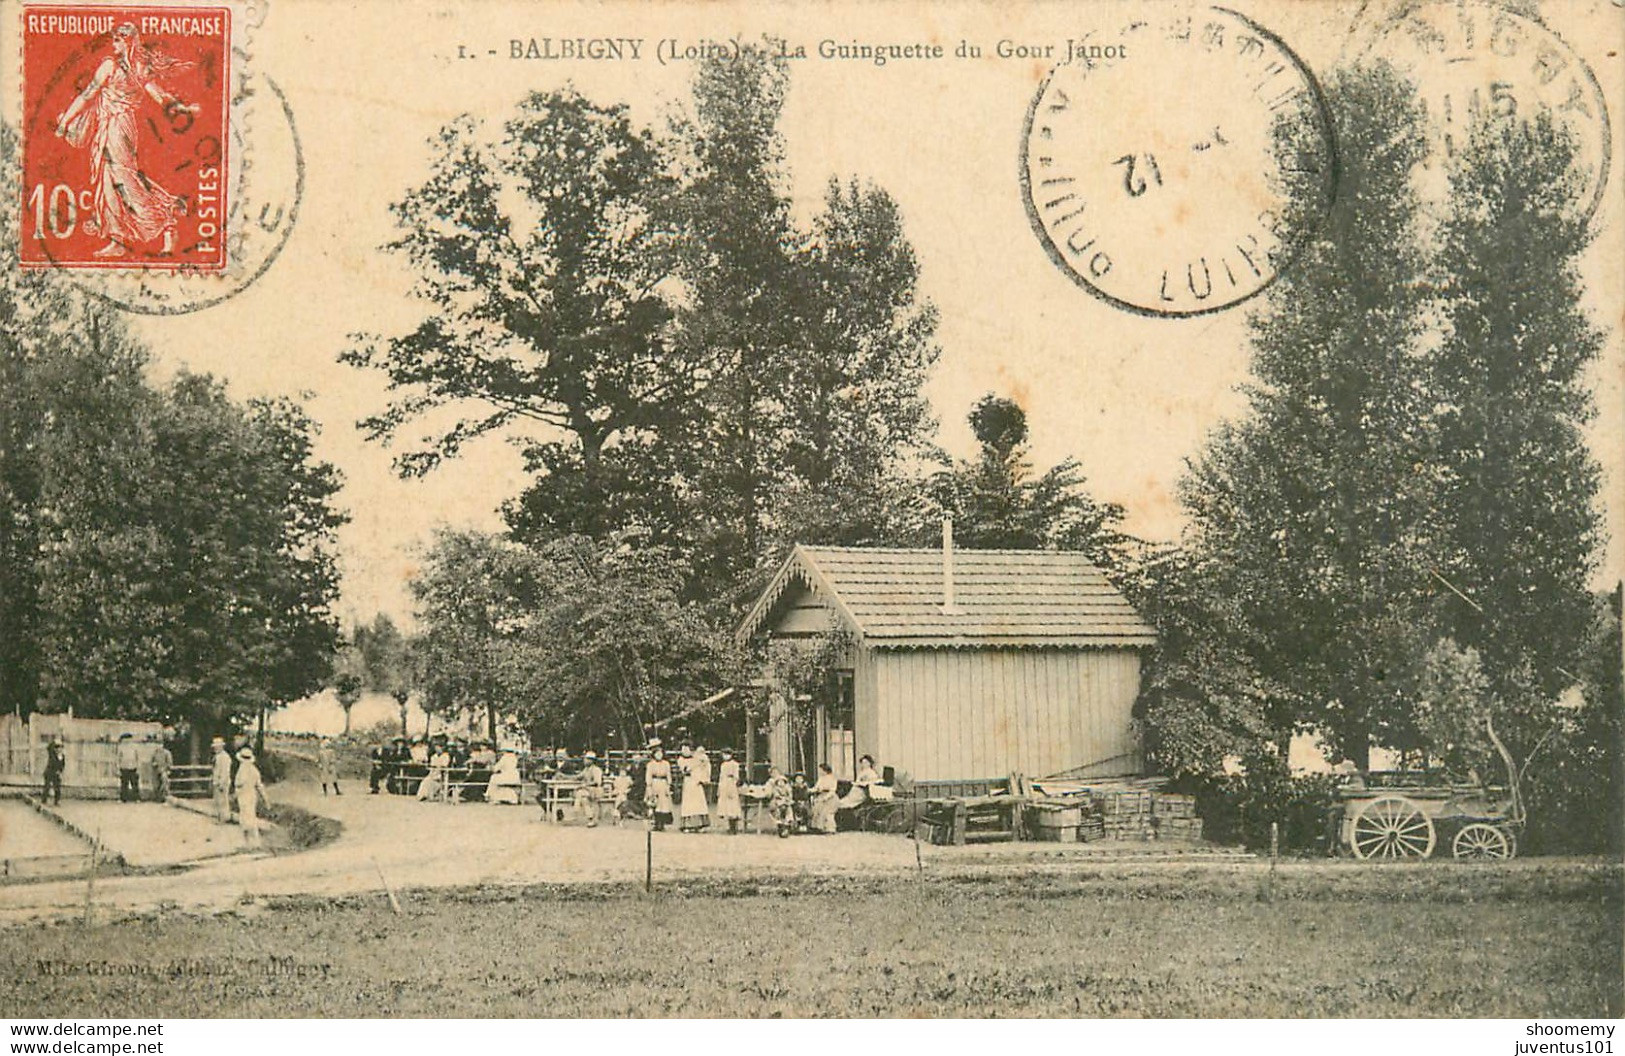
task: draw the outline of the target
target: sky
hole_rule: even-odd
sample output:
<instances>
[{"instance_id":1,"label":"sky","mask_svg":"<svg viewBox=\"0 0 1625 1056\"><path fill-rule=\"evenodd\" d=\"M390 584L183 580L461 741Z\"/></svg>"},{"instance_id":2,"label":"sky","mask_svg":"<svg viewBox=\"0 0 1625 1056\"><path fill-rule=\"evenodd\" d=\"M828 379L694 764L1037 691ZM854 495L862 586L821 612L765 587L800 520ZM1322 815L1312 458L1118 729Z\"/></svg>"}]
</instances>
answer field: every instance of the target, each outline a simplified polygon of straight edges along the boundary
<instances>
[{"instance_id":1,"label":"sky","mask_svg":"<svg viewBox=\"0 0 1625 1056\"><path fill-rule=\"evenodd\" d=\"M946 3L913 11L901 4L661 4L272 0L252 37L250 63L285 91L306 159L307 184L297 226L280 258L258 282L228 302L187 316L137 319L161 377L182 368L221 375L235 397L303 393L322 430L318 453L342 469L351 521L340 533L344 618L366 620L377 610L406 619L415 557L438 524L499 529L498 506L525 485L516 450L500 440L481 442L423 480L401 480L391 471L392 452L362 437L354 422L385 404L382 376L338 363L354 332L400 333L414 326L425 310L408 296L412 274L379 247L394 235L388 206L424 176L430 136L464 112L500 119L526 93L571 83L596 102L628 102L636 119L652 123L687 92L691 63L662 64L651 55L661 39L688 43L770 33L815 50L819 41L982 45L981 59L873 62L811 59L795 64L782 125L798 208L810 212L830 176L869 178L895 197L921 264L921 292L939 308L941 358L927 389L947 448L968 454L967 410L986 391L1015 397L1028 412L1034 459L1042 467L1071 455L1081 461L1097 497L1124 505L1128 530L1150 539L1175 540L1182 524L1174 492L1183 467L1215 425L1244 407L1237 387L1246 381L1245 306L1194 319L1145 318L1091 297L1053 264L1029 223L1018 175L1025 113L1053 60L995 57L998 40L1056 48L1106 31L1142 10L1111 3ZM1619 311L1625 306L1620 177L1625 170L1616 128L1612 184L1596 217L1599 237L1585 266L1591 310L1613 330L1594 376L1599 414L1590 436L1603 467L1610 542L1598 583L1621 577L1621 483L1625 476L1625 393ZM1314 72L1329 70L1381 5L1304 2L1230 4L1275 32ZM1608 99L1625 98L1618 54L1625 23L1607 0L1547 5L1541 17L1591 64ZM641 37L644 56L636 62L511 60L512 40ZM1203 90L1167 69L1153 70L1132 116L1155 125L1160 106L1179 108ZM0 51L14 63L14 41Z\"/></svg>"}]
</instances>

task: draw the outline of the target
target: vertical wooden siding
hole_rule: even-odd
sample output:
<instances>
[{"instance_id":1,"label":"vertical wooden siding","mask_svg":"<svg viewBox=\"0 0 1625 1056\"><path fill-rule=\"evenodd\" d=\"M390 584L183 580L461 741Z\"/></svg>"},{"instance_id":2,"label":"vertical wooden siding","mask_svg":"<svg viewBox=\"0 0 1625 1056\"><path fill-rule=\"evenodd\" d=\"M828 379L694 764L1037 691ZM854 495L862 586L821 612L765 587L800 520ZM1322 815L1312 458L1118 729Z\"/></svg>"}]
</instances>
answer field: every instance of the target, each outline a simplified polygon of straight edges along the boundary
<instances>
[{"instance_id":1,"label":"vertical wooden siding","mask_svg":"<svg viewBox=\"0 0 1625 1056\"><path fill-rule=\"evenodd\" d=\"M858 751L876 755L878 763L908 771L917 781L1000 777L1014 771L1041 777L1096 763L1094 777L1136 773L1140 766L1138 746L1131 727L1132 709L1139 687L1139 656L1133 649L927 649L861 650L856 669Z\"/></svg>"}]
</instances>

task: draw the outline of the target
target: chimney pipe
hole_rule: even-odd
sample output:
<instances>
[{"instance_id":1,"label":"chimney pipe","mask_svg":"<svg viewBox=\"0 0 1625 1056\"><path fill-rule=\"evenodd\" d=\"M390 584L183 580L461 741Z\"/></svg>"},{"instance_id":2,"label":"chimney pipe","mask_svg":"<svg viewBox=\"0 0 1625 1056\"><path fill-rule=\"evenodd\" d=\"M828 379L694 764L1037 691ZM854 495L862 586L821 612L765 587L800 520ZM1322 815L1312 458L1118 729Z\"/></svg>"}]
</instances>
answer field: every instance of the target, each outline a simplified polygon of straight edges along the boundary
<instances>
[{"instance_id":1,"label":"chimney pipe","mask_svg":"<svg viewBox=\"0 0 1625 1056\"><path fill-rule=\"evenodd\" d=\"M955 601L954 572L953 527L951 518L944 518L942 524L942 552L944 591L942 609L943 613L952 614L958 611Z\"/></svg>"}]
</instances>

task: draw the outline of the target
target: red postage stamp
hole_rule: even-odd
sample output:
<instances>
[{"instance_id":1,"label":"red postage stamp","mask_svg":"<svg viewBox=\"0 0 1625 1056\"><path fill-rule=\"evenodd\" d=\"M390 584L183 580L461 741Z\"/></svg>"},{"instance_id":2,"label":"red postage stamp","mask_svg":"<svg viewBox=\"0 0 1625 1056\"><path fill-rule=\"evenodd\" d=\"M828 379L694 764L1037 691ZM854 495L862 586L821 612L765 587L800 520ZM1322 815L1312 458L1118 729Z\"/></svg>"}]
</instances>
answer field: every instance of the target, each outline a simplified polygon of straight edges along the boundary
<instances>
[{"instance_id":1,"label":"red postage stamp","mask_svg":"<svg viewBox=\"0 0 1625 1056\"><path fill-rule=\"evenodd\" d=\"M25 266L147 269L218 273L226 268L230 118L231 11L226 7L123 5L26 5L21 12L24 115L21 258Z\"/></svg>"}]
</instances>

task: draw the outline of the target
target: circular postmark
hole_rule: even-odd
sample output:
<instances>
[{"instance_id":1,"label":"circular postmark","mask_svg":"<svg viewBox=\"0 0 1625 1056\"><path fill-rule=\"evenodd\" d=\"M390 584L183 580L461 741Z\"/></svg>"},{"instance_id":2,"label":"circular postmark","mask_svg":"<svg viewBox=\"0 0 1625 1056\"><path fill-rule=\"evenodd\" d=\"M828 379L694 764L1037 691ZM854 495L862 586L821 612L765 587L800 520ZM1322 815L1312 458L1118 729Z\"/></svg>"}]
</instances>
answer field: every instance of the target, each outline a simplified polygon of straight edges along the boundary
<instances>
[{"instance_id":1,"label":"circular postmark","mask_svg":"<svg viewBox=\"0 0 1625 1056\"><path fill-rule=\"evenodd\" d=\"M1555 32L1536 19L1480 0L1436 0L1405 5L1373 27L1362 50L1363 56L1387 61L1416 82L1433 148L1427 161L1436 193L1442 193L1443 177L1451 159L1469 142L1474 124L1482 120L1525 121L1544 113L1572 136L1580 184L1576 197L1590 219L1601 204L1608 181L1611 152L1611 131L1605 96L1590 66Z\"/></svg>"},{"instance_id":2,"label":"circular postmark","mask_svg":"<svg viewBox=\"0 0 1625 1056\"><path fill-rule=\"evenodd\" d=\"M267 76L250 72L245 53L233 47L228 98L231 118L223 135L191 120L188 112L170 105L136 130L166 144L167 156L190 183L183 213L192 218L202 236L218 230L220 266L194 262L201 247L197 236L177 243L174 254L154 252L150 245L108 256L56 250L77 235L74 225L105 238L105 233L92 228L92 189L76 188L76 178L60 158L49 158L30 173L30 143L51 143L61 136L61 99L82 91L88 81L86 58L105 45L104 33L77 48L41 82L24 129L24 185L39 187L34 213L24 215L23 246L40 258L33 265L53 268L81 290L122 309L139 314L174 315L204 310L234 297L257 281L281 254L295 226L306 180L302 148L291 108L281 89ZM30 215L37 230L29 237Z\"/></svg>"},{"instance_id":3,"label":"circular postmark","mask_svg":"<svg viewBox=\"0 0 1625 1056\"><path fill-rule=\"evenodd\" d=\"M1221 8L1164 9L1150 20L1134 19L1068 43L1068 60L1052 69L1029 108L1022 142L1021 179L1029 219L1052 260L1077 283L1117 307L1154 316L1189 316L1221 311L1266 289L1327 210L1337 178L1336 150L1325 105L1313 75L1279 38L1243 16Z\"/></svg>"},{"instance_id":4,"label":"circular postmark","mask_svg":"<svg viewBox=\"0 0 1625 1056\"><path fill-rule=\"evenodd\" d=\"M302 148L291 107L280 87L266 75L255 74L246 79L244 91L260 99L252 121L240 122L233 134L235 155L240 161L233 175L234 196L227 217L229 264L224 274L97 271L89 274L69 270L64 273L86 292L117 307L142 315L180 315L207 309L234 298L259 280L277 260L295 228L307 178Z\"/></svg>"}]
</instances>

